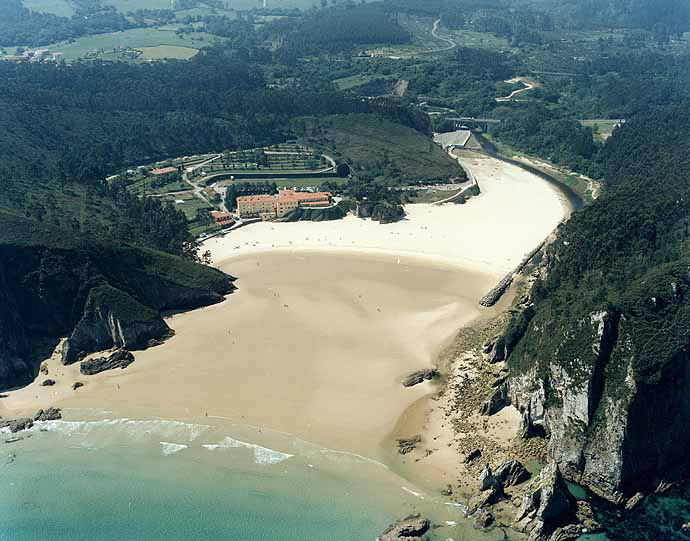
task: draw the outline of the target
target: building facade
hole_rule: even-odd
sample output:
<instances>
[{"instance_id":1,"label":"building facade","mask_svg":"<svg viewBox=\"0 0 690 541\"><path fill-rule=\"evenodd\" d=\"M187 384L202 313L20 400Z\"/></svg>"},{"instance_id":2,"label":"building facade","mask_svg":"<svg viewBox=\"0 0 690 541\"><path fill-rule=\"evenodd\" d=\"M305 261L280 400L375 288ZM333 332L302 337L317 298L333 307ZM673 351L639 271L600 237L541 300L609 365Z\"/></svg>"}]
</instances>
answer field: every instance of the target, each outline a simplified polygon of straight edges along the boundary
<instances>
[{"instance_id":1,"label":"building facade","mask_svg":"<svg viewBox=\"0 0 690 541\"><path fill-rule=\"evenodd\" d=\"M278 195L263 195L241 196L237 198L237 206L238 214L243 218L249 218L260 217L266 220L269 216L276 217L282 217L302 206L318 207L322 206L325 207L332 204L332 197L330 193L324 192L300 192L288 189L279 191Z\"/></svg>"}]
</instances>

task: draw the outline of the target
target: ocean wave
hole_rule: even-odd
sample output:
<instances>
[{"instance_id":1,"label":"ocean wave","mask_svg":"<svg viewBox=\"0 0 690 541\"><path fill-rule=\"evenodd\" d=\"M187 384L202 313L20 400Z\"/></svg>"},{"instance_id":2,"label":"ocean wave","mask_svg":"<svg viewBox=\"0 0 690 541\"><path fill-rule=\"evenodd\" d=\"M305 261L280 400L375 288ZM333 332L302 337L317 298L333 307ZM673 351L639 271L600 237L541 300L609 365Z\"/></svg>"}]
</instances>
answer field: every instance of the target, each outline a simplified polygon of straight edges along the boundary
<instances>
[{"instance_id":1,"label":"ocean wave","mask_svg":"<svg viewBox=\"0 0 690 541\"><path fill-rule=\"evenodd\" d=\"M162 419L150 420L131 420L127 418L107 419L95 421L71 421L57 420L36 422L30 430L56 432L67 435L91 435L102 429L114 429L124 431L126 436L132 438L146 438L154 435L160 438L181 440L189 442L193 441L210 428L208 425L195 424L179 421Z\"/></svg>"},{"instance_id":2,"label":"ocean wave","mask_svg":"<svg viewBox=\"0 0 690 541\"><path fill-rule=\"evenodd\" d=\"M189 447L183 444L171 443L162 441L158 443L160 443L161 447L161 451L164 456L168 456L187 448Z\"/></svg>"},{"instance_id":3,"label":"ocean wave","mask_svg":"<svg viewBox=\"0 0 690 541\"><path fill-rule=\"evenodd\" d=\"M422 493L414 491L402 485L401 489L406 492L420 499L425 499L424 495Z\"/></svg>"},{"instance_id":4,"label":"ocean wave","mask_svg":"<svg viewBox=\"0 0 690 541\"><path fill-rule=\"evenodd\" d=\"M256 444L245 442L228 437L225 437L219 444L206 444L201 447L211 450L230 448L247 448L253 450L255 463L270 465L279 463L294 456L294 455L267 448Z\"/></svg>"}]
</instances>

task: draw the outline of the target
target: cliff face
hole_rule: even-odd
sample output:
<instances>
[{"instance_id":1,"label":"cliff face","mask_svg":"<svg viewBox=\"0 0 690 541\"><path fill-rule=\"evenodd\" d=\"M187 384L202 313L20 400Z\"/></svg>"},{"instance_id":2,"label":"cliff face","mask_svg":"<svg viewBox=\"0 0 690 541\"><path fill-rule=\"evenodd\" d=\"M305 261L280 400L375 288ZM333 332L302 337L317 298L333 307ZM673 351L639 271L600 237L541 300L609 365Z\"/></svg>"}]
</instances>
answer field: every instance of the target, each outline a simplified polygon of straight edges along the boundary
<instances>
[{"instance_id":1,"label":"cliff face","mask_svg":"<svg viewBox=\"0 0 690 541\"><path fill-rule=\"evenodd\" d=\"M549 453L566 477L585 486L607 499L618 503L639 491L651 491L686 478L690 473L687 462L690 446L690 264L677 264L650 274L631 287L617 310L600 310L567 318L553 318L549 312L537 312L508 361L512 373L507 383L509 400L523 413L522 432L525 437L547 435Z\"/></svg>"},{"instance_id":2,"label":"cliff face","mask_svg":"<svg viewBox=\"0 0 690 541\"><path fill-rule=\"evenodd\" d=\"M214 269L156 251L128 246L109 246L81 240L77 243L61 239L48 246L35 242L0 242L0 390L26 385L35 377L40 362L62 337L68 337L63 350L63 362L73 362L84 354L114 347L140 348L169 336L171 331L160 315L161 310L188 309L219 302L235 289L232 277Z\"/></svg>"}]
</instances>

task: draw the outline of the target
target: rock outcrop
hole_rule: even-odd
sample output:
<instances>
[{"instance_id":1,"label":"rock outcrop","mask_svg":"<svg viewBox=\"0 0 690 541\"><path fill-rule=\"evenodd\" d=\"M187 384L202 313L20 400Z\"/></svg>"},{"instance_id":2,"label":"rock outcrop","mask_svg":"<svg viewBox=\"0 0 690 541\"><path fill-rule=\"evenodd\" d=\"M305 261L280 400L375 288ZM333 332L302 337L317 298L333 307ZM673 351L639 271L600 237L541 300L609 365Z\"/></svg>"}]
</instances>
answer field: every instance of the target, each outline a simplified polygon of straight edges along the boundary
<instances>
[{"instance_id":1,"label":"rock outcrop","mask_svg":"<svg viewBox=\"0 0 690 541\"><path fill-rule=\"evenodd\" d=\"M420 516L419 514L414 514L406 517L389 526L377 539L379 541L389 541L401 539L410 541L413 540L421 540L421 537L429 531L431 524L429 520Z\"/></svg>"},{"instance_id":2,"label":"rock outcrop","mask_svg":"<svg viewBox=\"0 0 690 541\"><path fill-rule=\"evenodd\" d=\"M8 428L11 433L14 433L31 428L33 425L33 420L30 418L19 418L11 420L4 421L0 421L0 429L4 428Z\"/></svg>"},{"instance_id":3,"label":"rock outcrop","mask_svg":"<svg viewBox=\"0 0 690 541\"><path fill-rule=\"evenodd\" d=\"M36 378L41 364L54 350L61 338L69 337L63 350L65 362L73 362L83 354L124 345L128 347L145 347L150 341L164 339L170 332L160 315L161 310L188 309L219 302L235 289L232 277L212 268L157 251L114 243L105 244L87 238L41 230L40 224L17 217L3 216L0 237L0 377L0 391L28 384ZM23 231L21 236L12 235L16 231Z\"/></svg>"},{"instance_id":4,"label":"rock outcrop","mask_svg":"<svg viewBox=\"0 0 690 541\"><path fill-rule=\"evenodd\" d=\"M58 408L51 407L45 410L39 409L33 418L33 421L43 421L58 420L62 418L61 408Z\"/></svg>"},{"instance_id":5,"label":"rock outcrop","mask_svg":"<svg viewBox=\"0 0 690 541\"><path fill-rule=\"evenodd\" d=\"M657 338L666 342L650 342L640 331L639 319L657 317L662 306L670 325L685 310L682 299L690 293L690 277L683 286L667 284L666 299L661 292L628 313L604 311L591 313L568 330L554 329L549 322L536 318L531 322L528 335L510 359L511 375L507 384L508 400L522 412L522 436L548 436L548 452L567 478L587 487L600 496L615 503L621 503L638 492L650 491L688 477L690 469L686 459L690 450L690 336ZM522 348L523 342L541 343L537 357L528 356Z\"/></svg>"},{"instance_id":6,"label":"rock outcrop","mask_svg":"<svg viewBox=\"0 0 690 541\"><path fill-rule=\"evenodd\" d=\"M417 371L407 376L403 381L403 386L407 387L411 387L426 381L432 380L438 376L438 371L434 368L429 369L425 369Z\"/></svg>"},{"instance_id":7,"label":"rock outcrop","mask_svg":"<svg viewBox=\"0 0 690 541\"><path fill-rule=\"evenodd\" d=\"M92 290L87 301L82 317L64 344L62 350L62 360L64 364L71 364L89 352L115 348L139 349L147 346L149 342L162 340L172 335L172 331L158 314L120 291L108 286L102 286Z\"/></svg>"},{"instance_id":8,"label":"rock outcrop","mask_svg":"<svg viewBox=\"0 0 690 541\"><path fill-rule=\"evenodd\" d=\"M568 490L555 462L551 463L543 468L538 479L533 482L524 495L520 508L516 516L516 526L522 531L530 533L529 537L530 541L544 540L549 539L550 535L559 528L566 525L575 518L576 502Z\"/></svg>"},{"instance_id":9,"label":"rock outcrop","mask_svg":"<svg viewBox=\"0 0 690 541\"><path fill-rule=\"evenodd\" d=\"M80 372L84 375L93 375L104 371L118 368L123 369L133 363L135 359L134 355L129 351L120 349L114 352L107 357L100 357L87 360L82 362L80 366Z\"/></svg>"},{"instance_id":10,"label":"rock outcrop","mask_svg":"<svg viewBox=\"0 0 690 541\"><path fill-rule=\"evenodd\" d=\"M504 487L517 485L526 481L529 479L530 475L528 471L523 464L515 460L508 460L499 466L494 473L495 478L499 480Z\"/></svg>"}]
</instances>

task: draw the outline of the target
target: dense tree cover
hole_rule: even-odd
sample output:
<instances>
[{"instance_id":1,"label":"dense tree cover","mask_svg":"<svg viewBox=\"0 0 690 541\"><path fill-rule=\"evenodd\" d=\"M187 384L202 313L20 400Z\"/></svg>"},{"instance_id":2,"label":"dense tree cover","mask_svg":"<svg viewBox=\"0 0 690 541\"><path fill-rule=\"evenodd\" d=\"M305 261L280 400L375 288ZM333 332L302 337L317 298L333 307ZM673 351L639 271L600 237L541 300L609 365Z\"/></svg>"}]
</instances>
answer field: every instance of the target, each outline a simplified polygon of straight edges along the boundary
<instances>
[{"instance_id":1,"label":"dense tree cover","mask_svg":"<svg viewBox=\"0 0 690 541\"><path fill-rule=\"evenodd\" d=\"M60 224L84 232L153 247L181 255L192 255L195 249L182 215L158 201L137 199L116 188L105 188L103 179L124 166L174 156L217 150L255 147L282 141L289 137L289 120L295 115L362 112L373 113L428 133L428 119L399 104L382 101L364 101L331 91L294 93L287 89L268 89L261 70L222 48L209 50L190 62L173 61L138 65L121 63L107 64L96 62L57 65L0 63L0 176L3 184L0 205L32 218ZM75 182L83 187L72 187Z\"/></svg>"},{"instance_id":2,"label":"dense tree cover","mask_svg":"<svg viewBox=\"0 0 690 541\"><path fill-rule=\"evenodd\" d=\"M564 117L557 111L534 101L523 106L504 107L496 111L497 116L502 119L502 123L492 125L491 134L500 140L513 146L590 175L598 176L598 167L593 162L597 155L599 149L593 138L592 129L581 125L578 121L568 117Z\"/></svg>"},{"instance_id":3,"label":"dense tree cover","mask_svg":"<svg viewBox=\"0 0 690 541\"><path fill-rule=\"evenodd\" d=\"M102 6L98 3L90 4L80 7L72 17L61 17L53 14L34 12L24 7L21 0L3 0L0 4L0 47L20 45L39 46L53 43L85 35L118 31L127 29L135 26L111 6Z\"/></svg>"},{"instance_id":4,"label":"dense tree cover","mask_svg":"<svg viewBox=\"0 0 690 541\"><path fill-rule=\"evenodd\" d=\"M559 239L550 249L548 278L535 287L534 330L547 321L551 329L574 329L577 322L595 312L604 310L614 317L622 313L633 327L637 353L634 363L652 375L656 366L668 360L667 351L688 346L686 341L679 346L672 342L687 333L687 326L678 326L676 322L688 317L687 303L674 298L674 285L687 280L690 217L690 102L659 108L653 108L631 119L608 140L599 157L607 188L597 201L572 217L563 227ZM543 355L551 360L546 349L556 345L529 329L511 357L514 369L526 364L539 345ZM567 356L577 356L577 352L563 353ZM590 342L583 347L592 348Z\"/></svg>"},{"instance_id":5,"label":"dense tree cover","mask_svg":"<svg viewBox=\"0 0 690 541\"><path fill-rule=\"evenodd\" d=\"M408 43L411 38L409 33L378 3L338 6L313 12L301 19L282 19L268 25L265 31L267 35L279 41L275 54L276 60L282 63L294 63L301 57L325 53L338 53L351 50L358 46L380 44L397 44Z\"/></svg>"},{"instance_id":6,"label":"dense tree cover","mask_svg":"<svg viewBox=\"0 0 690 541\"><path fill-rule=\"evenodd\" d=\"M685 0L532 0L532 4L536 7L555 14L560 20L574 28L585 28L600 27L604 28L619 27L628 27L652 30L662 35L679 34L690 29L690 4Z\"/></svg>"}]
</instances>

